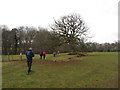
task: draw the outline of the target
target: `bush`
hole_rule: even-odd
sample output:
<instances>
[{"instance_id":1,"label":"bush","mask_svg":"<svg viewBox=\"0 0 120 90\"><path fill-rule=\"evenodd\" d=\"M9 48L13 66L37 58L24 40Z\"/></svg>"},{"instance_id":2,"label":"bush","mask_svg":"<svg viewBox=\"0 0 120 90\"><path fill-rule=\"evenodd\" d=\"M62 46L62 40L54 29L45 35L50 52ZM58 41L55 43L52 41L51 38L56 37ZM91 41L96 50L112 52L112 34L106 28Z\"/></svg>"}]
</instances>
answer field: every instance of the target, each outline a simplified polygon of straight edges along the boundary
<instances>
[{"instance_id":1,"label":"bush","mask_svg":"<svg viewBox=\"0 0 120 90\"><path fill-rule=\"evenodd\" d=\"M86 56L86 54L82 52L71 52L67 55L77 55L77 57Z\"/></svg>"}]
</instances>

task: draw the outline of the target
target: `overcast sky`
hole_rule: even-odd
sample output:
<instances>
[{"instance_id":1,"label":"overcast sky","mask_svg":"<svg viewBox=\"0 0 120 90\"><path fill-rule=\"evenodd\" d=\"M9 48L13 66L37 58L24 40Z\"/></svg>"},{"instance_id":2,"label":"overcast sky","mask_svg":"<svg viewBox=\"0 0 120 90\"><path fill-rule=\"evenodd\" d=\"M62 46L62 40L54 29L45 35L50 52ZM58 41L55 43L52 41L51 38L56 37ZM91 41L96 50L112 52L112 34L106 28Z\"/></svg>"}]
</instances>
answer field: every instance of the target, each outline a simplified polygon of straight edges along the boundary
<instances>
[{"instance_id":1,"label":"overcast sky","mask_svg":"<svg viewBox=\"0 0 120 90\"><path fill-rule=\"evenodd\" d=\"M48 28L50 24L54 23L53 22L53 18L58 19L62 16L72 14L70 13L75 13L80 14L80 15L86 23L89 28L90 36L93 36L93 38L89 40L89 41L101 43L110 42L110 43L114 42L118 40L118 1L120 0L0 0L0 24L2 25L6 25L11 29L20 26L33 26L37 27L40 26L46 28Z\"/></svg>"}]
</instances>

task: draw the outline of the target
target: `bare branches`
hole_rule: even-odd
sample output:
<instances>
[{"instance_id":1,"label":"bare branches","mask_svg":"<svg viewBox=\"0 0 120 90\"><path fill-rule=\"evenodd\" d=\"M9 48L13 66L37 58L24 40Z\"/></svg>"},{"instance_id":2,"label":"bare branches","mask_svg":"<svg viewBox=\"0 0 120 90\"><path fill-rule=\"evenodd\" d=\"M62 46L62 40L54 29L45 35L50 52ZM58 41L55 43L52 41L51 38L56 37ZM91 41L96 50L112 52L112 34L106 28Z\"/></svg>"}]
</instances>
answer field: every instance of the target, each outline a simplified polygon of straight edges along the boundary
<instances>
[{"instance_id":1,"label":"bare branches","mask_svg":"<svg viewBox=\"0 0 120 90\"><path fill-rule=\"evenodd\" d=\"M73 50L76 45L74 44L77 44L81 41L83 41L87 34L88 29L86 25L83 21L79 15L75 14L71 15L61 17L61 19L59 20L54 20L54 23L51 27L52 30L54 31L55 35L61 39L62 42L63 40L63 44L66 43L69 45L72 45L70 46L71 48L71 50L72 48Z\"/></svg>"},{"instance_id":2,"label":"bare branches","mask_svg":"<svg viewBox=\"0 0 120 90\"><path fill-rule=\"evenodd\" d=\"M87 34L86 33L88 29L87 27L79 15L73 14L74 15L70 15L62 17L60 20L54 20L55 23L54 24L51 28L52 30L61 36L65 38L68 38L67 41L70 37L71 41L72 39L75 40L75 38L78 38L83 36Z\"/></svg>"}]
</instances>

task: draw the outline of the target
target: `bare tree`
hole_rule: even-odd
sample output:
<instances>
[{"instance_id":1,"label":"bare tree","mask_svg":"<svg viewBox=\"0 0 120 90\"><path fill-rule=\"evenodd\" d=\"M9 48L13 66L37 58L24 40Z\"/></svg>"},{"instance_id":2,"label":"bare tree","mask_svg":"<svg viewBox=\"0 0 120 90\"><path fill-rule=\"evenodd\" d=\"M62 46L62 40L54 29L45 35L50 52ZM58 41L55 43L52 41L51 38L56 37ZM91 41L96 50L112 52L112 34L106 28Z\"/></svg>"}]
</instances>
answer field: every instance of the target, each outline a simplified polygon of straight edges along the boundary
<instances>
[{"instance_id":1,"label":"bare tree","mask_svg":"<svg viewBox=\"0 0 120 90\"><path fill-rule=\"evenodd\" d=\"M5 25L0 25L0 29L2 32L2 54L7 54L9 51L10 46L11 46L9 34L10 32L9 28ZM9 43L9 44L8 45L8 43Z\"/></svg>"},{"instance_id":2,"label":"bare tree","mask_svg":"<svg viewBox=\"0 0 120 90\"><path fill-rule=\"evenodd\" d=\"M11 32L12 32L14 41L14 53L16 56L18 47L19 39L20 39L17 34L18 30L15 28L13 28Z\"/></svg>"},{"instance_id":3,"label":"bare tree","mask_svg":"<svg viewBox=\"0 0 120 90\"><path fill-rule=\"evenodd\" d=\"M83 40L86 36L87 34L88 28L85 23L80 16L81 15L73 14L72 15L64 16L59 20L54 20L55 22L51 27L51 28L53 31L55 36L59 37L61 39L62 43L68 43L70 46L72 51L74 51L75 47L75 45L79 43L82 39L83 42Z\"/></svg>"}]
</instances>

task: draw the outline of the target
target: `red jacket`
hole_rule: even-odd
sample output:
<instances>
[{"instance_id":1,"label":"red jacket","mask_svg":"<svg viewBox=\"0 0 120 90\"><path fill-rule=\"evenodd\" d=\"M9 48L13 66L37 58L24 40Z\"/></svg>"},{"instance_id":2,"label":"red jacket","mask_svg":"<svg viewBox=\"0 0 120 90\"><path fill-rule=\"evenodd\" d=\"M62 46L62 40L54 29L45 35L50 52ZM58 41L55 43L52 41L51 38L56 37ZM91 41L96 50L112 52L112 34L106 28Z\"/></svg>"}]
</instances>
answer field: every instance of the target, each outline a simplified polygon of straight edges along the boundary
<instances>
[{"instance_id":1,"label":"red jacket","mask_svg":"<svg viewBox=\"0 0 120 90\"><path fill-rule=\"evenodd\" d=\"M43 55L43 52L40 52L40 55Z\"/></svg>"},{"instance_id":2,"label":"red jacket","mask_svg":"<svg viewBox=\"0 0 120 90\"><path fill-rule=\"evenodd\" d=\"M46 52L43 52L43 55L46 55Z\"/></svg>"}]
</instances>

